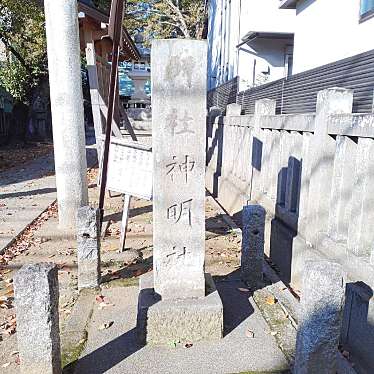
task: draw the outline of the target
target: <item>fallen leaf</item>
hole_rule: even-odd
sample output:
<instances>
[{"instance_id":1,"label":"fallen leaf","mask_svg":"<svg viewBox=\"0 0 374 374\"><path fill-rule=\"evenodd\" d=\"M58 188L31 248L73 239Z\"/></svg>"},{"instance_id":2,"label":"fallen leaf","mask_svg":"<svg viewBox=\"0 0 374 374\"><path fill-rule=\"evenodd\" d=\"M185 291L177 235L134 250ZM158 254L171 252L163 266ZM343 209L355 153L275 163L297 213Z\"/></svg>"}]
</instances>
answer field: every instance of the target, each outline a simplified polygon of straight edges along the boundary
<instances>
[{"instance_id":1,"label":"fallen leaf","mask_svg":"<svg viewBox=\"0 0 374 374\"><path fill-rule=\"evenodd\" d=\"M107 307L111 307L115 305L114 304L103 302L102 301L99 305L98 309L101 310Z\"/></svg>"},{"instance_id":2,"label":"fallen leaf","mask_svg":"<svg viewBox=\"0 0 374 374\"><path fill-rule=\"evenodd\" d=\"M12 351L10 354L10 356L15 356L13 355L19 354L19 351Z\"/></svg>"},{"instance_id":3,"label":"fallen leaf","mask_svg":"<svg viewBox=\"0 0 374 374\"><path fill-rule=\"evenodd\" d=\"M269 305L273 305L277 303L277 299L272 295L271 296L267 296L265 300L265 302Z\"/></svg>"},{"instance_id":4,"label":"fallen leaf","mask_svg":"<svg viewBox=\"0 0 374 374\"><path fill-rule=\"evenodd\" d=\"M104 302L104 296L102 295L97 295L96 298L95 298L98 303L100 303Z\"/></svg>"},{"instance_id":5,"label":"fallen leaf","mask_svg":"<svg viewBox=\"0 0 374 374\"><path fill-rule=\"evenodd\" d=\"M241 292L250 292L250 290L246 288L241 288L241 287L237 289Z\"/></svg>"},{"instance_id":6,"label":"fallen leaf","mask_svg":"<svg viewBox=\"0 0 374 374\"><path fill-rule=\"evenodd\" d=\"M254 332L253 331L248 329L247 331L246 329L246 334L245 332L246 337L250 338L254 338L255 336Z\"/></svg>"},{"instance_id":7,"label":"fallen leaf","mask_svg":"<svg viewBox=\"0 0 374 374\"><path fill-rule=\"evenodd\" d=\"M103 323L103 324L99 326L99 330L104 330L110 328L114 323L114 321L110 321L110 322Z\"/></svg>"},{"instance_id":8,"label":"fallen leaf","mask_svg":"<svg viewBox=\"0 0 374 374\"><path fill-rule=\"evenodd\" d=\"M345 349L342 353L343 357L346 357L344 358L349 359L350 355L351 354L347 351Z\"/></svg>"}]
</instances>

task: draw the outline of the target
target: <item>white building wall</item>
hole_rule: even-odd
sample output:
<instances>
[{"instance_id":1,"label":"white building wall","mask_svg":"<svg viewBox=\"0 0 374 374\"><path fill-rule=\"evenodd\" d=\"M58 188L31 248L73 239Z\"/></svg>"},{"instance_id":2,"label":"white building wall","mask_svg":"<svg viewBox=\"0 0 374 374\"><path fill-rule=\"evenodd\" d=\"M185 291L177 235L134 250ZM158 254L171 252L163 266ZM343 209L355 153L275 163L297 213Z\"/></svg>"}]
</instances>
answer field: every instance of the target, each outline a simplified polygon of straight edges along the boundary
<instances>
[{"instance_id":1,"label":"white building wall","mask_svg":"<svg viewBox=\"0 0 374 374\"><path fill-rule=\"evenodd\" d=\"M249 31L270 32L281 32L290 33L294 32L295 10L279 10L279 0L210 0L209 5L209 21L208 40L209 46L208 69L208 87L213 88L239 75L241 91L253 86L253 67L256 59L256 71L255 84L263 83L285 77L284 60L285 50L287 46L278 41L263 40L259 42L254 42L251 46L245 45L237 48L243 38ZM262 71L266 72L270 67L270 76L262 75Z\"/></svg>"},{"instance_id":2,"label":"white building wall","mask_svg":"<svg viewBox=\"0 0 374 374\"><path fill-rule=\"evenodd\" d=\"M360 0L302 0L297 5L297 13L295 29L294 56L294 74L307 70L352 56L367 51L374 49L374 18L369 19L361 23L359 21Z\"/></svg>"}]
</instances>

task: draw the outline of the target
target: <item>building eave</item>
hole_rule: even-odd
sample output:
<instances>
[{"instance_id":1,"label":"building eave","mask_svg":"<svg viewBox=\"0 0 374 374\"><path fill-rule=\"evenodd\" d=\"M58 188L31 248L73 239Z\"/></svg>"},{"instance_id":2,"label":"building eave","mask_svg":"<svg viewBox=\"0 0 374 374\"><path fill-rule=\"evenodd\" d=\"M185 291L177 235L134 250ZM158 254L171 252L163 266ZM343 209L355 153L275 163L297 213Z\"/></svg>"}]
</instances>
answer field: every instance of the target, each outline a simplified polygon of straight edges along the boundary
<instances>
[{"instance_id":1,"label":"building eave","mask_svg":"<svg viewBox=\"0 0 374 374\"><path fill-rule=\"evenodd\" d=\"M245 44L249 44L253 41L261 39L283 40L289 40L293 39L294 35L294 33L286 32L277 32L257 31L250 31L242 38L242 42L236 46L238 48Z\"/></svg>"},{"instance_id":2,"label":"building eave","mask_svg":"<svg viewBox=\"0 0 374 374\"><path fill-rule=\"evenodd\" d=\"M281 3L279 7L281 9L296 9L296 7L298 0L281 0Z\"/></svg>"},{"instance_id":3,"label":"building eave","mask_svg":"<svg viewBox=\"0 0 374 374\"><path fill-rule=\"evenodd\" d=\"M78 11L83 13L86 15L98 24L98 29L100 29L102 24L109 24L109 15L106 14L99 10L81 2L82 1L78 1ZM122 55L125 59L129 59L140 60L141 58L140 54L134 42L125 27L123 27L123 46Z\"/></svg>"}]
</instances>

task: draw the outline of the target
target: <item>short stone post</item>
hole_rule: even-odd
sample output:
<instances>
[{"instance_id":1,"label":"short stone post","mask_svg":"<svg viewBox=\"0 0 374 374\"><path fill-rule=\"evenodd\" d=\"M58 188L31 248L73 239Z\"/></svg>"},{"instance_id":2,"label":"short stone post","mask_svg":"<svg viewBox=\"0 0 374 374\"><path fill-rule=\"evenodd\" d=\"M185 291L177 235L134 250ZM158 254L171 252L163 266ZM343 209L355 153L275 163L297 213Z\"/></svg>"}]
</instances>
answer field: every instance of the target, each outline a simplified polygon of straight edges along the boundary
<instances>
[{"instance_id":1,"label":"short stone post","mask_svg":"<svg viewBox=\"0 0 374 374\"><path fill-rule=\"evenodd\" d=\"M44 0L44 4L46 23L48 62L53 132L58 209L60 227L64 229L72 229L76 221L77 208L87 205L88 199L87 179L86 175L87 167L85 143L84 118L79 37L77 0Z\"/></svg>"},{"instance_id":2,"label":"short stone post","mask_svg":"<svg viewBox=\"0 0 374 374\"><path fill-rule=\"evenodd\" d=\"M330 201L336 144L334 139L328 135L328 119L331 114L343 114L352 112L353 96L353 91L341 88L331 88L319 92L317 99L315 126L315 130L311 146L311 177L309 191L309 200L314 202L308 206L308 213L309 221L307 235L307 241L318 247L321 233L327 233L328 228Z\"/></svg>"},{"instance_id":3,"label":"short stone post","mask_svg":"<svg viewBox=\"0 0 374 374\"><path fill-rule=\"evenodd\" d=\"M22 374L59 374L62 372L61 367L61 358L59 328L59 313L58 308L59 298L58 275L57 267L51 263L38 263L40 264L25 265L17 272L14 278L15 301L17 321L17 336L20 359L20 368Z\"/></svg>"},{"instance_id":4,"label":"short stone post","mask_svg":"<svg viewBox=\"0 0 374 374\"><path fill-rule=\"evenodd\" d=\"M247 283L249 287L254 288L261 285L263 281L263 273L262 271L264 255L264 235L266 211L262 206L256 205L243 206L242 215L242 221L243 225L242 236L241 271L241 278Z\"/></svg>"},{"instance_id":5,"label":"short stone post","mask_svg":"<svg viewBox=\"0 0 374 374\"><path fill-rule=\"evenodd\" d=\"M276 105L276 101L269 99L256 100L255 107L254 122L254 126L252 146L252 171L251 194L250 199L254 201L260 200L262 196L263 184L261 178L264 173L269 173L269 170L263 170L262 166L264 149L264 141L263 132L261 128L261 117L265 115L275 115Z\"/></svg>"},{"instance_id":6,"label":"short stone post","mask_svg":"<svg viewBox=\"0 0 374 374\"><path fill-rule=\"evenodd\" d=\"M78 209L77 220L77 228L78 226L77 239L78 267L78 288L79 290L87 288L95 288L99 286L100 282L100 236L99 232L100 224L100 210L87 206Z\"/></svg>"},{"instance_id":7,"label":"short stone post","mask_svg":"<svg viewBox=\"0 0 374 374\"><path fill-rule=\"evenodd\" d=\"M294 371L295 374L308 374L312 373L325 374L336 374L336 358L341 327L345 290L344 273L341 266L338 264L325 261L309 261L305 263L302 285L299 325L297 334L296 351Z\"/></svg>"}]
</instances>

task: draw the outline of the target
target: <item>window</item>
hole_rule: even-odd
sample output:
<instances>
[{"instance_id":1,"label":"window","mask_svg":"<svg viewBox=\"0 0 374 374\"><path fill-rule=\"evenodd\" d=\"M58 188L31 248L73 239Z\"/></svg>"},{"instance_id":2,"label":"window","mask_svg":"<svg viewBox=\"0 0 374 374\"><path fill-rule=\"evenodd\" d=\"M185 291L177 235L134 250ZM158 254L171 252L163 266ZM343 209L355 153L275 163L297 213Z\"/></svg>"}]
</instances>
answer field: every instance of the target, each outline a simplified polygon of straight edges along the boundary
<instances>
[{"instance_id":1,"label":"window","mask_svg":"<svg viewBox=\"0 0 374 374\"><path fill-rule=\"evenodd\" d=\"M374 0L361 0L360 9L360 21L364 21L374 16Z\"/></svg>"}]
</instances>

